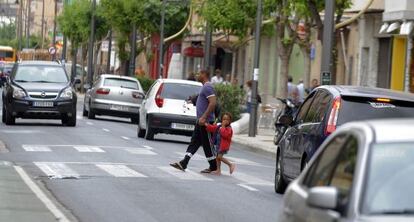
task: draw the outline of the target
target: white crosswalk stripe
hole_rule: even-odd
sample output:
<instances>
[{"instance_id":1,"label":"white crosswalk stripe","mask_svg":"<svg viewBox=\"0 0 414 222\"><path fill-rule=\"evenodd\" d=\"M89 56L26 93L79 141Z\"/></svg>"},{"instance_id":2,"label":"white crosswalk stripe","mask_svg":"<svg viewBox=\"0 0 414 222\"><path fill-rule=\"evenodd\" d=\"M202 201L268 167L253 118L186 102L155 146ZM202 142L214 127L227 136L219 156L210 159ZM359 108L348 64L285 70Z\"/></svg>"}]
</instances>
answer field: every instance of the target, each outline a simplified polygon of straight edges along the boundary
<instances>
[{"instance_id":1,"label":"white crosswalk stripe","mask_svg":"<svg viewBox=\"0 0 414 222\"><path fill-rule=\"evenodd\" d=\"M51 152L51 150L48 146L32 145L23 145L22 147L25 151L32 152Z\"/></svg>"},{"instance_id":2,"label":"white crosswalk stripe","mask_svg":"<svg viewBox=\"0 0 414 222\"><path fill-rule=\"evenodd\" d=\"M41 170L49 177L54 178L62 178L73 177L78 178L79 176L79 174L67 166L67 165L63 163L47 162L49 163L41 162L35 162L34 164Z\"/></svg>"},{"instance_id":3,"label":"white crosswalk stripe","mask_svg":"<svg viewBox=\"0 0 414 222\"><path fill-rule=\"evenodd\" d=\"M200 174L187 169L186 172L183 172L178 170L171 167L157 167L161 170L173 176L183 180L194 180L209 181L213 181L213 179L207 177Z\"/></svg>"},{"instance_id":4,"label":"white crosswalk stripe","mask_svg":"<svg viewBox=\"0 0 414 222\"><path fill-rule=\"evenodd\" d=\"M134 148L129 148L131 149L126 149L126 151L132 154L143 155L156 155L158 154L150 150L146 149Z\"/></svg>"},{"instance_id":5,"label":"white crosswalk stripe","mask_svg":"<svg viewBox=\"0 0 414 222\"><path fill-rule=\"evenodd\" d=\"M242 181L246 184L255 185L263 185L268 186L273 185L273 183L247 174L240 172L237 171L232 174L232 176L236 179Z\"/></svg>"},{"instance_id":6,"label":"white crosswalk stripe","mask_svg":"<svg viewBox=\"0 0 414 222\"><path fill-rule=\"evenodd\" d=\"M124 165L119 165L101 164L97 164L96 166L100 168L110 174L116 177L148 177Z\"/></svg>"},{"instance_id":7,"label":"white crosswalk stripe","mask_svg":"<svg viewBox=\"0 0 414 222\"><path fill-rule=\"evenodd\" d=\"M89 152L104 153L105 151L98 147L94 146L73 146L73 148L77 150L79 152Z\"/></svg>"}]
</instances>

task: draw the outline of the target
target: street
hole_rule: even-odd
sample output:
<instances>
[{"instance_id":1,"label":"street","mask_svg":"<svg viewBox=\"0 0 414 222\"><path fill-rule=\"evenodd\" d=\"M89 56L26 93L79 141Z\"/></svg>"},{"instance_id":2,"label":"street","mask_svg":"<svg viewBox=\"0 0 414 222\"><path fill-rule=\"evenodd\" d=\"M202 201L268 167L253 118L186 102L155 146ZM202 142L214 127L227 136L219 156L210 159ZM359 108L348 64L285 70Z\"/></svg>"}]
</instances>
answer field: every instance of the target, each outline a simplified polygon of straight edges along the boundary
<instances>
[{"instance_id":1,"label":"street","mask_svg":"<svg viewBox=\"0 0 414 222\"><path fill-rule=\"evenodd\" d=\"M89 120L82 116L83 98L78 98L77 127L62 127L60 120L26 120L18 119L15 126L0 125L0 138L10 152L0 153L0 161L8 161L22 168L46 193L50 193L51 198L70 220L75 219L82 221L210 221L276 221L282 199L282 196L275 194L273 186L274 166L274 156L253 152L233 144L228 157L237 164L235 174L229 175L226 165L222 176L200 174L199 171L208 166L201 147L190 163L187 172L183 173L169 166L169 163L182 159L190 138L177 136L157 135L154 142L137 138L137 126L130 123L129 119L123 119L98 116L96 120Z\"/></svg>"}]
</instances>

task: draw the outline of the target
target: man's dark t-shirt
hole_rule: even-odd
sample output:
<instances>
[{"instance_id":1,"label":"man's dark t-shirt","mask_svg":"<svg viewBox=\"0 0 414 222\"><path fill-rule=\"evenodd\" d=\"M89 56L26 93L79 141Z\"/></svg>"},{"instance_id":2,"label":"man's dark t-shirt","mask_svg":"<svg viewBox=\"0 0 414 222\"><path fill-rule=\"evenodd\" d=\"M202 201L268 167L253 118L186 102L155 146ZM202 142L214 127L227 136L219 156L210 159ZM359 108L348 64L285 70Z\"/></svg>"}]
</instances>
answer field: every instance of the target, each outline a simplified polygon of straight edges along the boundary
<instances>
[{"instance_id":1,"label":"man's dark t-shirt","mask_svg":"<svg viewBox=\"0 0 414 222\"><path fill-rule=\"evenodd\" d=\"M200 91L196 104L197 118L199 118L204 114L208 107L209 103L208 98L215 96L214 88L210 82L208 82L204 84ZM208 116L206 120L209 121L214 121L214 112L211 112Z\"/></svg>"}]
</instances>

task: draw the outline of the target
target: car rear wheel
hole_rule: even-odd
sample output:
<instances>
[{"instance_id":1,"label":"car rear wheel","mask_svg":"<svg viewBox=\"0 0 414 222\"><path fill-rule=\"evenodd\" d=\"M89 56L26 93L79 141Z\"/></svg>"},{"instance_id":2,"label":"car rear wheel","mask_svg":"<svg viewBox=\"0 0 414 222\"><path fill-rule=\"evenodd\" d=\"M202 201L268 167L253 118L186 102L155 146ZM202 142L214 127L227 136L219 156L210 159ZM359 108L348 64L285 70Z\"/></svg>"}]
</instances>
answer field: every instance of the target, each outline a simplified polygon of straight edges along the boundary
<instances>
[{"instance_id":1,"label":"car rear wheel","mask_svg":"<svg viewBox=\"0 0 414 222\"><path fill-rule=\"evenodd\" d=\"M89 104L88 119L95 119L95 113L92 108L91 105L92 104Z\"/></svg>"},{"instance_id":2,"label":"car rear wheel","mask_svg":"<svg viewBox=\"0 0 414 222\"><path fill-rule=\"evenodd\" d=\"M283 177L283 172L281 164L281 159L279 153L276 158L276 162L275 179L274 188L276 193L282 194L285 192L287 185Z\"/></svg>"},{"instance_id":3,"label":"car rear wheel","mask_svg":"<svg viewBox=\"0 0 414 222\"><path fill-rule=\"evenodd\" d=\"M144 138L146 133L146 131L140 127L140 125L138 122L137 132L137 136L140 138Z\"/></svg>"},{"instance_id":4,"label":"car rear wheel","mask_svg":"<svg viewBox=\"0 0 414 222\"><path fill-rule=\"evenodd\" d=\"M149 122L151 121L147 120L147 127L145 133L145 139L150 140L154 140L154 130L150 127Z\"/></svg>"},{"instance_id":5,"label":"car rear wheel","mask_svg":"<svg viewBox=\"0 0 414 222\"><path fill-rule=\"evenodd\" d=\"M11 112L7 111L7 109L4 111L6 111L6 115L4 116L6 116L5 121L6 125L14 125L15 123L15 117L13 117Z\"/></svg>"},{"instance_id":6,"label":"car rear wheel","mask_svg":"<svg viewBox=\"0 0 414 222\"><path fill-rule=\"evenodd\" d=\"M88 112L85 107L85 104L83 107L83 116L86 117L88 116Z\"/></svg>"},{"instance_id":7,"label":"car rear wheel","mask_svg":"<svg viewBox=\"0 0 414 222\"><path fill-rule=\"evenodd\" d=\"M132 117L131 119L131 123L135 124L139 124L139 117Z\"/></svg>"},{"instance_id":8,"label":"car rear wheel","mask_svg":"<svg viewBox=\"0 0 414 222\"><path fill-rule=\"evenodd\" d=\"M5 108L3 103L2 110L2 122L5 123L6 121L6 113Z\"/></svg>"}]
</instances>

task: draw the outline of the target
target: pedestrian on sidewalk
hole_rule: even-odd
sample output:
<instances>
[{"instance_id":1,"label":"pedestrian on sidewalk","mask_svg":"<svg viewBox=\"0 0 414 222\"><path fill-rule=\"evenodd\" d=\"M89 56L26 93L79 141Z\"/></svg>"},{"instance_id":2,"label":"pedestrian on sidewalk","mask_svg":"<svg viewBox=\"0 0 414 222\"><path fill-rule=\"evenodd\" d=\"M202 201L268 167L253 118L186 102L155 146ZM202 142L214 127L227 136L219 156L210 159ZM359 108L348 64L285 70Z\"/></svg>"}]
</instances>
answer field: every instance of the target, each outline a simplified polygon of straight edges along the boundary
<instances>
[{"instance_id":1,"label":"pedestrian on sidewalk","mask_svg":"<svg viewBox=\"0 0 414 222\"><path fill-rule=\"evenodd\" d=\"M196 114L198 119L192 136L191 141L187 149L186 154L182 160L178 162L169 164L173 167L180 170L185 171L190 160L193 155L197 152L198 148L202 145L206 157L209 164L209 168L202 170L201 173L210 173L213 171L217 170L216 158L214 155L214 151L209 139L210 136L206 129L205 124L208 123L213 123L215 118L214 116L214 112L216 105L216 98L214 89L213 85L209 82L210 76L208 71L202 70L200 73L197 80L203 84L196 102Z\"/></svg>"},{"instance_id":2,"label":"pedestrian on sidewalk","mask_svg":"<svg viewBox=\"0 0 414 222\"><path fill-rule=\"evenodd\" d=\"M211 124L207 123L205 124L207 131L213 133L213 140L212 142L215 148L217 155L216 159L217 165L217 170L212 172L212 173L217 175L221 175L221 162L225 163L229 168L230 174L234 173L235 164L230 162L224 155L227 154L230 148L233 133L232 129L230 125L232 121L232 115L226 111L221 117L221 124Z\"/></svg>"}]
</instances>

